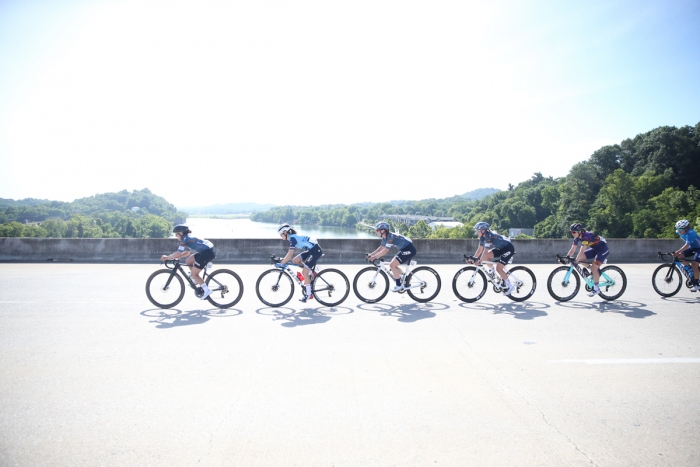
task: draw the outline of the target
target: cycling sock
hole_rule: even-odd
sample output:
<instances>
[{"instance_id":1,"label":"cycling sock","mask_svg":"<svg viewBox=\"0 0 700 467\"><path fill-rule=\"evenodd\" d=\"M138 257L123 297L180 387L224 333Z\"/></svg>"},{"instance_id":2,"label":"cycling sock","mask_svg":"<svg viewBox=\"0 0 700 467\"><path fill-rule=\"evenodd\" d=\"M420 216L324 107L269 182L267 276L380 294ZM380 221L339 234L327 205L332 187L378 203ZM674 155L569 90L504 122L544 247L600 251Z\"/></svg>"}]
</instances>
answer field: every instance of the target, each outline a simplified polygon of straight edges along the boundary
<instances>
[{"instance_id":1,"label":"cycling sock","mask_svg":"<svg viewBox=\"0 0 700 467\"><path fill-rule=\"evenodd\" d=\"M311 294L311 285L307 285L305 286L306 288L306 292L307 296L310 296Z\"/></svg>"}]
</instances>

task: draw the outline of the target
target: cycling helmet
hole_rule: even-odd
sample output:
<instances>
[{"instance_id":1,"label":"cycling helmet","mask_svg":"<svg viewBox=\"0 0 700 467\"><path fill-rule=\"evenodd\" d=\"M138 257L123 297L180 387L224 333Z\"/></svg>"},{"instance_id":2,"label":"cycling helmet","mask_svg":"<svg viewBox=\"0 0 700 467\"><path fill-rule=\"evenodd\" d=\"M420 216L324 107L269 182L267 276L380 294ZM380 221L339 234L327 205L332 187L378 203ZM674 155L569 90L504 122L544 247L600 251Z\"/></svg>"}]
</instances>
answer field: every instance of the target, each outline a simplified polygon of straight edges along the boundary
<instances>
[{"instance_id":1,"label":"cycling helmet","mask_svg":"<svg viewBox=\"0 0 700 467\"><path fill-rule=\"evenodd\" d=\"M385 230L389 231L390 229L390 225L386 222L382 221L382 222L377 223L375 227L375 230Z\"/></svg>"},{"instance_id":2,"label":"cycling helmet","mask_svg":"<svg viewBox=\"0 0 700 467\"><path fill-rule=\"evenodd\" d=\"M189 229L187 225L183 224L179 224L174 227L172 232L174 233L185 232L185 233L189 232Z\"/></svg>"},{"instance_id":3,"label":"cycling helmet","mask_svg":"<svg viewBox=\"0 0 700 467\"><path fill-rule=\"evenodd\" d=\"M570 227L570 231L573 232L578 232L586 229L585 228L581 223L573 223Z\"/></svg>"},{"instance_id":4,"label":"cycling helmet","mask_svg":"<svg viewBox=\"0 0 700 467\"><path fill-rule=\"evenodd\" d=\"M474 225L474 231L487 230L489 230L490 225L486 222L479 222Z\"/></svg>"},{"instance_id":5,"label":"cycling helmet","mask_svg":"<svg viewBox=\"0 0 700 467\"><path fill-rule=\"evenodd\" d=\"M688 220L682 219L684 220L679 220L675 225L676 229L679 230L685 229L689 227L690 223Z\"/></svg>"},{"instance_id":6,"label":"cycling helmet","mask_svg":"<svg viewBox=\"0 0 700 467\"><path fill-rule=\"evenodd\" d=\"M287 224L283 224L278 227L278 234L280 234L280 235L287 232L293 228L289 225Z\"/></svg>"}]
</instances>

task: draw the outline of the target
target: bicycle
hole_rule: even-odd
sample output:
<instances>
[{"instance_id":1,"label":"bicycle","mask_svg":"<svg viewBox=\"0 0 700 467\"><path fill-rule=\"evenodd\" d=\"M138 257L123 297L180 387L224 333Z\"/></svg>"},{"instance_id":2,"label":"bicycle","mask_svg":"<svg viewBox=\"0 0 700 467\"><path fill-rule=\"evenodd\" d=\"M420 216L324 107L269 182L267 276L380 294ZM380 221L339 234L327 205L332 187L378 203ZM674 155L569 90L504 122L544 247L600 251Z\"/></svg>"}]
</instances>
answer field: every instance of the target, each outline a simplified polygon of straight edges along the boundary
<instances>
[{"instance_id":1,"label":"bicycle","mask_svg":"<svg viewBox=\"0 0 700 467\"><path fill-rule=\"evenodd\" d=\"M185 286L182 276L186 279L191 288L196 290L198 286L190 274L185 271L178 258L174 260L168 260L163 263L166 268L155 271L146 281L146 293L150 302L160 308L170 308L176 306L183 299L185 292ZM230 308L239 302L243 294L243 284L239 276L233 271L226 269L219 269L210 273L211 263L209 263L203 274L204 281L211 290L211 294L205 299L218 308Z\"/></svg>"},{"instance_id":2,"label":"bicycle","mask_svg":"<svg viewBox=\"0 0 700 467\"><path fill-rule=\"evenodd\" d=\"M498 258L494 258L488 261L483 261L478 265L471 265L461 268L455 275L452 282L453 291L459 300L470 303L477 301L483 297L490 282L495 293L503 293L509 288L497 272L494 265L498 263ZM537 284L535 274L525 266L517 266L509 269L503 268L515 288L507 297L514 301L520 302L528 299L534 294ZM464 259L468 261L478 261L477 257L464 255Z\"/></svg>"},{"instance_id":3,"label":"bicycle","mask_svg":"<svg viewBox=\"0 0 700 467\"><path fill-rule=\"evenodd\" d=\"M373 266L366 267L357 273L353 282L353 289L357 297L365 303L375 303L383 299L388 294L390 283L394 282L390 266L391 261L386 261L383 257L372 261ZM434 299L439 293L441 286L441 280L439 274L432 268L425 266L417 267L411 273L411 268L417 264L416 260L411 260L401 277L402 283L402 288L398 293L407 293L414 300L420 303L425 303Z\"/></svg>"},{"instance_id":4,"label":"bicycle","mask_svg":"<svg viewBox=\"0 0 700 467\"><path fill-rule=\"evenodd\" d=\"M666 257L670 255L671 261L657 267L652 276L652 284L655 291L660 295L664 297L670 297L678 293L683 283L682 274L687 278L685 284L689 289L693 287L694 273L689 261L674 257L673 253L663 253L660 251L657 253L660 260L667 261Z\"/></svg>"},{"instance_id":5,"label":"bicycle","mask_svg":"<svg viewBox=\"0 0 700 467\"><path fill-rule=\"evenodd\" d=\"M279 307L284 305L292 299L295 280L299 286L304 297L305 295L305 288L303 276L300 271L295 274L290 270L290 265L301 268L305 266L292 263L287 263L263 272L258 279L256 285L256 293L261 302L271 307ZM321 304L330 307L337 306L347 299L350 291L349 281L346 275L341 271L333 268L319 270L315 265L311 270L313 276L311 287L313 298ZM271 255L271 264L281 263L282 258Z\"/></svg>"},{"instance_id":6,"label":"bicycle","mask_svg":"<svg viewBox=\"0 0 700 467\"><path fill-rule=\"evenodd\" d=\"M548 279L547 285L549 293L555 300L564 302L573 299L577 294L580 288L580 280L579 276L583 278L586 291L591 292L594 287L593 277L588 269L584 267L572 257L557 255L557 262L570 265L566 266L560 266L553 270ZM626 275L618 266L607 266L600 269L599 287L600 291L599 295L606 300L614 300L620 297L626 289L627 283ZM586 262L582 264L590 264Z\"/></svg>"}]
</instances>

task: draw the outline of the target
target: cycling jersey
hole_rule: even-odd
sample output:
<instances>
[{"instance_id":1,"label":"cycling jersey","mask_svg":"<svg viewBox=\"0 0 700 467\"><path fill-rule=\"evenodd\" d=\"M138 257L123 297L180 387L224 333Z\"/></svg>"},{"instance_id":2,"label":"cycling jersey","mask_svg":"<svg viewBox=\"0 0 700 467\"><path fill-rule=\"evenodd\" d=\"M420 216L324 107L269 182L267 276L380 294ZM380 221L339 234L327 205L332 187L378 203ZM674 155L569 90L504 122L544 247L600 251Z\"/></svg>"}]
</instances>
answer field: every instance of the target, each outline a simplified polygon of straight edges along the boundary
<instances>
[{"instance_id":1,"label":"cycling jersey","mask_svg":"<svg viewBox=\"0 0 700 467\"><path fill-rule=\"evenodd\" d=\"M601 244L606 244L606 240L602 237L592 232L585 231L577 237L573 239L573 245L577 246L580 244L586 246L595 248L603 245Z\"/></svg>"},{"instance_id":2,"label":"cycling jersey","mask_svg":"<svg viewBox=\"0 0 700 467\"><path fill-rule=\"evenodd\" d=\"M687 229L685 234L681 234L677 229L676 232L685 242L689 247L690 249L695 250L700 249L700 238L696 232L696 231L692 229Z\"/></svg>"},{"instance_id":3,"label":"cycling jersey","mask_svg":"<svg viewBox=\"0 0 700 467\"><path fill-rule=\"evenodd\" d=\"M194 251L197 253L200 253L208 249L213 248L213 244L209 241L204 239L200 239L186 235L181 239L181 243L178 248L178 252L184 252L185 250Z\"/></svg>"},{"instance_id":4,"label":"cycling jersey","mask_svg":"<svg viewBox=\"0 0 700 467\"><path fill-rule=\"evenodd\" d=\"M318 243L316 239L308 236L304 236L296 234L292 234L287 237L290 244L290 249L292 250L296 248L309 249L313 248Z\"/></svg>"},{"instance_id":5,"label":"cycling jersey","mask_svg":"<svg viewBox=\"0 0 700 467\"><path fill-rule=\"evenodd\" d=\"M512 243L503 236L496 233L492 231L488 231L485 235L479 238L479 245L488 248L496 248L501 249L506 247Z\"/></svg>"},{"instance_id":6,"label":"cycling jersey","mask_svg":"<svg viewBox=\"0 0 700 467\"><path fill-rule=\"evenodd\" d=\"M408 246L413 244L412 243L411 239L398 234L393 233L389 232L386 236L387 237L382 239L381 246L390 249L395 246L398 250L402 250Z\"/></svg>"}]
</instances>

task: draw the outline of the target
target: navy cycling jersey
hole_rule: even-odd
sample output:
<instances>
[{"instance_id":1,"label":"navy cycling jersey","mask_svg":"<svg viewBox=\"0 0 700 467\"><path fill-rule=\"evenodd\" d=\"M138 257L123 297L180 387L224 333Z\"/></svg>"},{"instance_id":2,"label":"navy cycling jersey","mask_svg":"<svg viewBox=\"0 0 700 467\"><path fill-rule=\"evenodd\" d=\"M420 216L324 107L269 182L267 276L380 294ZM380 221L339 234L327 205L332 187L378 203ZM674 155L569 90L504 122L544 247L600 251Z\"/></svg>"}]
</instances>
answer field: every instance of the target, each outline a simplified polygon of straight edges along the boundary
<instances>
[{"instance_id":1,"label":"navy cycling jersey","mask_svg":"<svg viewBox=\"0 0 700 467\"><path fill-rule=\"evenodd\" d=\"M290 249L292 250L296 248L306 249L307 250L312 248L318 244L317 240L311 237L295 234L290 234L288 238L290 245Z\"/></svg>"},{"instance_id":2,"label":"navy cycling jersey","mask_svg":"<svg viewBox=\"0 0 700 467\"><path fill-rule=\"evenodd\" d=\"M507 238L492 231L488 231L485 235L479 238L479 245L488 248L496 248L500 249L508 247L511 243Z\"/></svg>"},{"instance_id":3,"label":"navy cycling jersey","mask_svg":"<svg viewBox=\"0 0 700 467\"><path fill-rule=\"evenodd\" d=\"M205 239L200 239L186 235L181 239L181 243L177 250L180 252L184 252L185 250L194 251L197 253L200 253L208 249L213 248L213 243Z\"/></svg>"},{"instance_id":4,"label":"navy cycling jersey","mask_svg":"<svg viewBox=\"0 0 700 467\"><path fill-rule=\"evenodd\" d=\"M700 249L700 238L696 232L696 231L692 229L687 229L685 234L681 234L677 229L676 232L685 242L689 247L690 249L695 250Z\"/></svg>"},{"instance_id":5,"label":"navy cycling jersey","mask_svg":"<svg viewBox=\"0 0 700 467\"><path fill-rule=\"evenodd\" d=\"M402 250L408 246L412 244L411 239L395 233L389 232L386 237L382 239L381 246L390 249L395 246L398 250Z\"/></svg>"}]
</instances>

